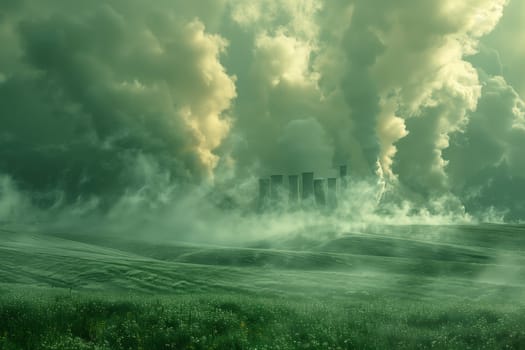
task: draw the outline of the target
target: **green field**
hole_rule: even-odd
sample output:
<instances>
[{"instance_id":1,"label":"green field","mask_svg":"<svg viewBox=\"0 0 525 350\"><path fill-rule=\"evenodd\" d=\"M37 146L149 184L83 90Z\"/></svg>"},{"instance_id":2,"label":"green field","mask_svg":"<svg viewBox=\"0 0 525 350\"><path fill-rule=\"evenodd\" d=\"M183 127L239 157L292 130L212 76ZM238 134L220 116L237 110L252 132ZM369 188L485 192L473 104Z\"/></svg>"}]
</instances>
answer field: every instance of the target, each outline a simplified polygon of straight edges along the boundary
<instances>
[{"instance_id":1,"label":"green field","mask_svg":"<svg viewBox=\"0 0 525 350\"><path fill-rule=\"evenodd\" d=\"M34 230L9 227L0 230L0 349L392 349L397 348L482 349L525 349L525 227L506 225L475 225L469 226L393 226L369 227L358 232L338 233L316 230L265 240L247 241L242 244L207 245L185 242L125 239L99 234L40 233Z\"/></svg>"}]
</instances>

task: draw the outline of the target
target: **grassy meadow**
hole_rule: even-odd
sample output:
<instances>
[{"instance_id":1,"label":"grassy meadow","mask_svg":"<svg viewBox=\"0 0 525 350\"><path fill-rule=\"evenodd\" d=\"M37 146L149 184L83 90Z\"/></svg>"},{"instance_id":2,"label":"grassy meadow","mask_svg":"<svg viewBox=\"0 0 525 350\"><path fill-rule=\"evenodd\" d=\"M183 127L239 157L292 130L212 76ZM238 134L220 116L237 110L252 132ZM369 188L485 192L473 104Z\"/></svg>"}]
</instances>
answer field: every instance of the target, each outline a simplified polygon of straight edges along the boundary
<instances>
[{"instance_id":1,"label":"grassy meadow","mask_svg":"<svg viewBox=\"0 0 525 350\"><path fill-rule=\"evenodd\" d=\"M88 240L62 234L48 235L6 230L1 232L0 259L0 349L521 349L525 348L525 267L521 255L525 230L522 226L485 226L439 227L439 234L430 234L430 227L401 227L338 235L300 236L280 241L257 242L244 246L208 246L182 243L162 244L94 237Z\"/></svg>"}]
</instances>

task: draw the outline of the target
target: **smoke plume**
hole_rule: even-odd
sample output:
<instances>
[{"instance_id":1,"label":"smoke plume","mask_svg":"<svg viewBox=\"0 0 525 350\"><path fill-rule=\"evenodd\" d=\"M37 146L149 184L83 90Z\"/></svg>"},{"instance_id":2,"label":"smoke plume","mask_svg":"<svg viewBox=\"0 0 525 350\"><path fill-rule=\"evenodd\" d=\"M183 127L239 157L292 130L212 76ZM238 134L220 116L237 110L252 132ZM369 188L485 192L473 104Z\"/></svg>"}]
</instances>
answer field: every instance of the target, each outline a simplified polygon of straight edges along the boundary
<instances>
[{"instance_id":1,"label":"smoke plume","mask_svg":"<svg viewBox=\"0 0 525 350\"><path fill-rule=\"evenodd\" d=\"M432 215L441 221L498 219L517 221L525 219L525 158L520 154L525 146L525 90L521 62L525 57L519 43L525 32L518 15L523 5L517 0L420 1L354 0L259 0L247 2L230 0L189 2L185 1L98 0L77 4L64 0L6 1L0 2L0 214L3 221L58 213L72 219L97 214L109 218L141 217L144 222L155 221L148 213L178 217L164 224L187 228L203 214L213 219L209 225L226 225L228 215L246 216L255 205L257 177L313 171L320 177L334 176L339 164L348 164L354 188L342 198L339 215L356 220L355 212L375 222L414 215L430 223Z\"/></svg>"}]
</instances>

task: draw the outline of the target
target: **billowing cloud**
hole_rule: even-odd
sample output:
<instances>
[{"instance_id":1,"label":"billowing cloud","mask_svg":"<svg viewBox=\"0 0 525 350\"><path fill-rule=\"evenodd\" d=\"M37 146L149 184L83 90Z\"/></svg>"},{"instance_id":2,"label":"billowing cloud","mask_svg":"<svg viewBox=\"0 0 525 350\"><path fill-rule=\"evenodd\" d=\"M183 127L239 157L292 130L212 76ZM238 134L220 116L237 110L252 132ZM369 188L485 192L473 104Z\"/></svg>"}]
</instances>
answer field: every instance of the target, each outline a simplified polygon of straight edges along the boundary
<instances>
[{"instance_id":1,"label":"billowing cloud","mask_svg":"<svg viewBox=\"0 0 525 350\"><path fill-rule=\"evenodd\" d=\"M11 35L14 49L1 55L13 61L0 86L2 123L1 170L9 174L24 187L37 191L63 190L68 196L104 195L120 191L134 181L131 170L139 157L147 157L181 181L210 178L219 158L214 152L228 133L231 124L227 112L236 95L234 78L227 73L220 62L220 57L229 43L219 35L207 33L205 26L199 19L180 17L177 4L160 3L152 6L143 2L97 1L74 9L59 0L36 4L28 4L8 15L9 23L4 23L4 33ZM16 54L16 61L8 56Z\"/></svg>"},{"instance_id":2,"label":"billowing cloud","mask_svg":"<svg viewBox=\"0 0 525 350\"><path fill-rule=\"evenodd\" d=\"M181 184L214 184L216 189L234 188L254 192L253 180L260 176L315 171L318 176L333 175L338 164L348 164L355 179L379 179L391 193L380 197L403 206L410 202L417 207L482 214L494 210L516 220L525 216L519 193L525 172L521 151L525 145L523 87L519 62L525 58L518 42L525 32L515 15L523 7L518 0L496 0L438 1L338 0L176 1L161 0L151 4L138 0L93 1L74 6L66 0L45 0L37 3L8 1L0 4L0 123L0 172L13 182L2 186L26 191L38 206L95 201L114 204L113 213L135 202L166 203L177 199L173 192ZM246 187L235 187L232 183L252 183Z\"/></svg>"},{"instance_id":3,"label":"billowing cloud","mask_svg":"<svg viewBox=\"0 0 525 350\"><path fill-rule=\"evenodd\" d=\"M525 75L525 68L522 63L525 56L525 47L521 44L525 39L525 24L523 20L523 13L525 13L525 2L517 0L510 0L507 7L505 8L503 20L498 23L494 30L482 39L482 49L473 61L481 68L491 75L501 75L510 83L523 100L525 97L525 82L523 78Z\"/></svg>"},{"instance_id":4,"label":"billowing cloud","mask_svg":"<svg viewBox=\"0 0 525 350\"><path fill-rule=\"evenodd\" d=\"M484 76L482 95L479 101L476 111L470 115L469 122L464 131L453 136L451 145L446 152L446 157L450 160L447 170L455 190L458 194L472 210L482 211L488 208L493 208L501 212L506 212L507 216L517 220L523 213L525 208L523 200L525 193L525 180L523 176L525 168L525 159L522 154L525 144L525 130L522 123L522 117L525 111L525 105L514 89L500 76L491 77Z\"/></svg>"}]
</instances>

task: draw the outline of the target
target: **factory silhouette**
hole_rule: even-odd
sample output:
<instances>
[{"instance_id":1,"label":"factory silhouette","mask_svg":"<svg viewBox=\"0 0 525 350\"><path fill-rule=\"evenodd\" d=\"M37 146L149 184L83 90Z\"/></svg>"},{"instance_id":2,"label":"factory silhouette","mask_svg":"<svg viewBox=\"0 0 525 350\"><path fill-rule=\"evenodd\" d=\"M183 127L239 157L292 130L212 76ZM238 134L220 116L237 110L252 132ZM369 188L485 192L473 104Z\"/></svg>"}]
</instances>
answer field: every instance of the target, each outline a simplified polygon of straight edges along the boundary
<instances>
[{"instance_id":1,"label":"factory silhouette","mask_svg":"<svg viewBox=\"0 0 525 350\"><path fill-rule=\"evenodd\" d=\"M287 176L288 180L285 185L285 175L272 175L268 178L259 178L258 211L274 210L286 208L290 209L309 208L315 208L331 210L337 207L338 198L338 193L344 191L348 184L348 174L346 165L339 166L339 178L335 177L323 178L314 178L314 172L303 172L301 176L294 174Z\"/></svg>"}]
</instances>

